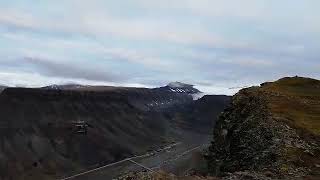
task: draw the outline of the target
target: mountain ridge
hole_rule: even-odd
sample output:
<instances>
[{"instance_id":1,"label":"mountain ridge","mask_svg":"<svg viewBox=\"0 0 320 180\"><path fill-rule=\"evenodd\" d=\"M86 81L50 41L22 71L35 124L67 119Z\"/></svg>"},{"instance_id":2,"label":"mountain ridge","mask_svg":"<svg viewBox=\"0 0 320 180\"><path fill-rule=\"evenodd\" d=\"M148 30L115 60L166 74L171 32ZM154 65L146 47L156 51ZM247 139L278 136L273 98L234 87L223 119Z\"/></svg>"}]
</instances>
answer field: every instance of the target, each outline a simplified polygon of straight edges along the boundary
<instances>
[{"instance_id":1,"label":"mountain ridge","mask_svg":"<svg viewBox=\"0 0 320 180\"><path fill-rule=\"evenodd\" d=\"M320 107L320 81L314 79L298 77L286 77L274 82L263 83L260 87L251 87L242 90L233 97L231 105L220 117L214 129L214 137L211 145L209 149L208 162L209 168L211 173L218 176L238 178L245 176L252 179L283 179L316 178L320 177Z\"/></svg>"},{"instance_id":2,"label":"mountain ridge","mask_svg":"<svg viewBox=\"0 0 320 180\"><path fill-rule=\"evenodd\" d=\"M43 87L41 87L42 89L53 90L105 90L124 89L129 89L133 88L140 89L146 89L142 87L130 87L114 86L94 85L89 85L75 84L71 83L69 84L60 84L62 85L55 84ZM162 90L174 92L179 93L201 93L201 91L195 88L194 89L194 85L178 82L170 82L170 83L166 85L161 87L151 88L150 89L158 90Z\"/></svg>"},{"instance_id":3,"label":"mountain ridge","mask_svg":"<svg viewBox=\"0 0 320 180\"><path fill-rule=\"evenodd\" d=\"M182 83L180 82L172 82L167 85L162 87L156 88L154 88L154 89L166 91L170 92L179 93L197 94L202 93L201 91L195 88L194 89L194 85Z\"/></svg>"},{"instance_id":4,"label":"mountain ridge","mask_svg":"<svg viewBox=\"0 0 320 180\"><path fill-rule=\"evenodd\" d=\"M139 154L175 141L181 137L181 131L196 131L198 127L201 132L204 126L199 126L195 128L191 128L196 121L202 121L205 126L215 119L192 119L187 123L174 123L164 112L168 109L172 109L173 114L178 111L178 107L187 106L196 102L188 93L179 93L143 88L113 88L106 90L97 89L81 91L77 90L64 90L33 88L6 88L0 95L0 125L2 129L0 133L0 143L4 144L0 149L0 173L0 178L25 179L55 179L69 175L73 172L78 172L93 166L99 166ZM221 111L227 103L218 98L210 102L221 104ZM209 135L209 129L204 132Z\"/></svg>"}]
</instances>

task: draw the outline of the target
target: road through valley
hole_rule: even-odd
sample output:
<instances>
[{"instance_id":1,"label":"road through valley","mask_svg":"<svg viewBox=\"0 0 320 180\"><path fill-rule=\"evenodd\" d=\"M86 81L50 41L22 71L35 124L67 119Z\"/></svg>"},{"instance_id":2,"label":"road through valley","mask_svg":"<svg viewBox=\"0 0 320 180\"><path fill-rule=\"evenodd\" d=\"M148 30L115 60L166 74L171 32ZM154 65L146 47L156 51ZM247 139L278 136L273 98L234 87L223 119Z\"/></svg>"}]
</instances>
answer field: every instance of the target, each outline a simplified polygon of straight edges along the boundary
<instances>
[{"instance_id":1,"label":"road through valley","mask_svg":"<svg viewBox=\"0 0 320 180\"><path fill-rule=\"evenodd\" d=\"M67 177L61 178L61 180L104 180L113 179L123 174L134 171L148 170L152 170L156 171L161 170L178 175L182 175L185 171L191 168L192 164L192 154L196 152L202 151L206 147L209 142L209 136L202 134L186 132L182 132L178 142L167 146L161 149L156 150L150 154L150 152L143 155L131 157L114 163L109 164L89 170L81 172L75 173Z\"/></svg>"}]
</instances>

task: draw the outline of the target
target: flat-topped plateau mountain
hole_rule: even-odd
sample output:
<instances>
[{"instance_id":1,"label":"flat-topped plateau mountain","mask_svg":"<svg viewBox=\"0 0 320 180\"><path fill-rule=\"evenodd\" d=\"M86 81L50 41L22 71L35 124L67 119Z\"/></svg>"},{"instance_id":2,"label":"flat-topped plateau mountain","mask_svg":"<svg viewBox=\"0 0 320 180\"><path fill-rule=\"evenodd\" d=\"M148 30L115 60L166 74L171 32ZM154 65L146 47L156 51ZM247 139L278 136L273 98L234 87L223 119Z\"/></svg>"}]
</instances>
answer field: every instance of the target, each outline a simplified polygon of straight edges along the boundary
<instances>
[{"instance_id":1,"label":"flat-topped plateau mountain","mask_svg":"<svg viewBox=\"0 0 320 180\"><path fill-rule=\"evenodd\" d=\"M0 95L0 179L55 179L121 160L125 158L146 153L179 141L183 138L180 132L200 132L208 137L218 114L229 104L230 96L206 96L195 102L191 94L201 92L189 86L179 84L179 88L171 86L153 89L141 88L107 87L68 85L70 86L53 86L42 88L6 88ZM208 112L209 108L206 104L215 110ZM184 112L189 113L181 116Z\"/></svg>"}]
</instances>

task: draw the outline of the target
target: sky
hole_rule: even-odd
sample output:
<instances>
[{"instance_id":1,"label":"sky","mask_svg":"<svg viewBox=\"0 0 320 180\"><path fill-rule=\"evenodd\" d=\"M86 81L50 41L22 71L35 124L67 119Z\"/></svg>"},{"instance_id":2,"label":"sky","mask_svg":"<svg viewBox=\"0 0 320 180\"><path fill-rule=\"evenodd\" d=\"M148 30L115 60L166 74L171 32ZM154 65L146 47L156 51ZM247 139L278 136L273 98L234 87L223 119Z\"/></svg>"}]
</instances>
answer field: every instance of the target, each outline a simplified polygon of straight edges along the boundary
<instances>
[{"instance_id":1,"label":"sky","mask_svg":"<svg viewBox=\"0 0 320 180\"><path fill-rule=\"evenodd\" d=\"M286 76L305 76L320 79L320 0L244 0L238 1L226 0L64 0L0 0L0 85L37 87L55 84L76 83L94 85L104 85L150 87L162 86L172 81L178 81L193 84L202 91L213 94L232 94L236 92L238 87L256 85L266 81L271 81Z\"/></svg>"}]
</instances>

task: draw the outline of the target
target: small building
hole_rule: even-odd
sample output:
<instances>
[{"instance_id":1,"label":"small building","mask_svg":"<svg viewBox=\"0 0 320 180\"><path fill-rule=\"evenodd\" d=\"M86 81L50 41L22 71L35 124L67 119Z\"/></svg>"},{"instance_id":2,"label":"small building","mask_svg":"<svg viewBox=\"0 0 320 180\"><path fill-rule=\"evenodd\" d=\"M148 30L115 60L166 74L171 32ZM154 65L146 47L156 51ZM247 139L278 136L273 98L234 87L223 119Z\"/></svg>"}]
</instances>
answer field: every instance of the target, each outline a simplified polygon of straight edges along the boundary
<instances>
[{"instance_id":1,"label":"small building","mask_svg":"<svg viewBox=\"0 0 320 180\"><path fill-rule=\"evenodd\" d=\"M73 122L73 125L76 133L83 134L87 134L87 132L88 124L84 121L75 121L77 122Z\"/></svg>"}]
</instances>

